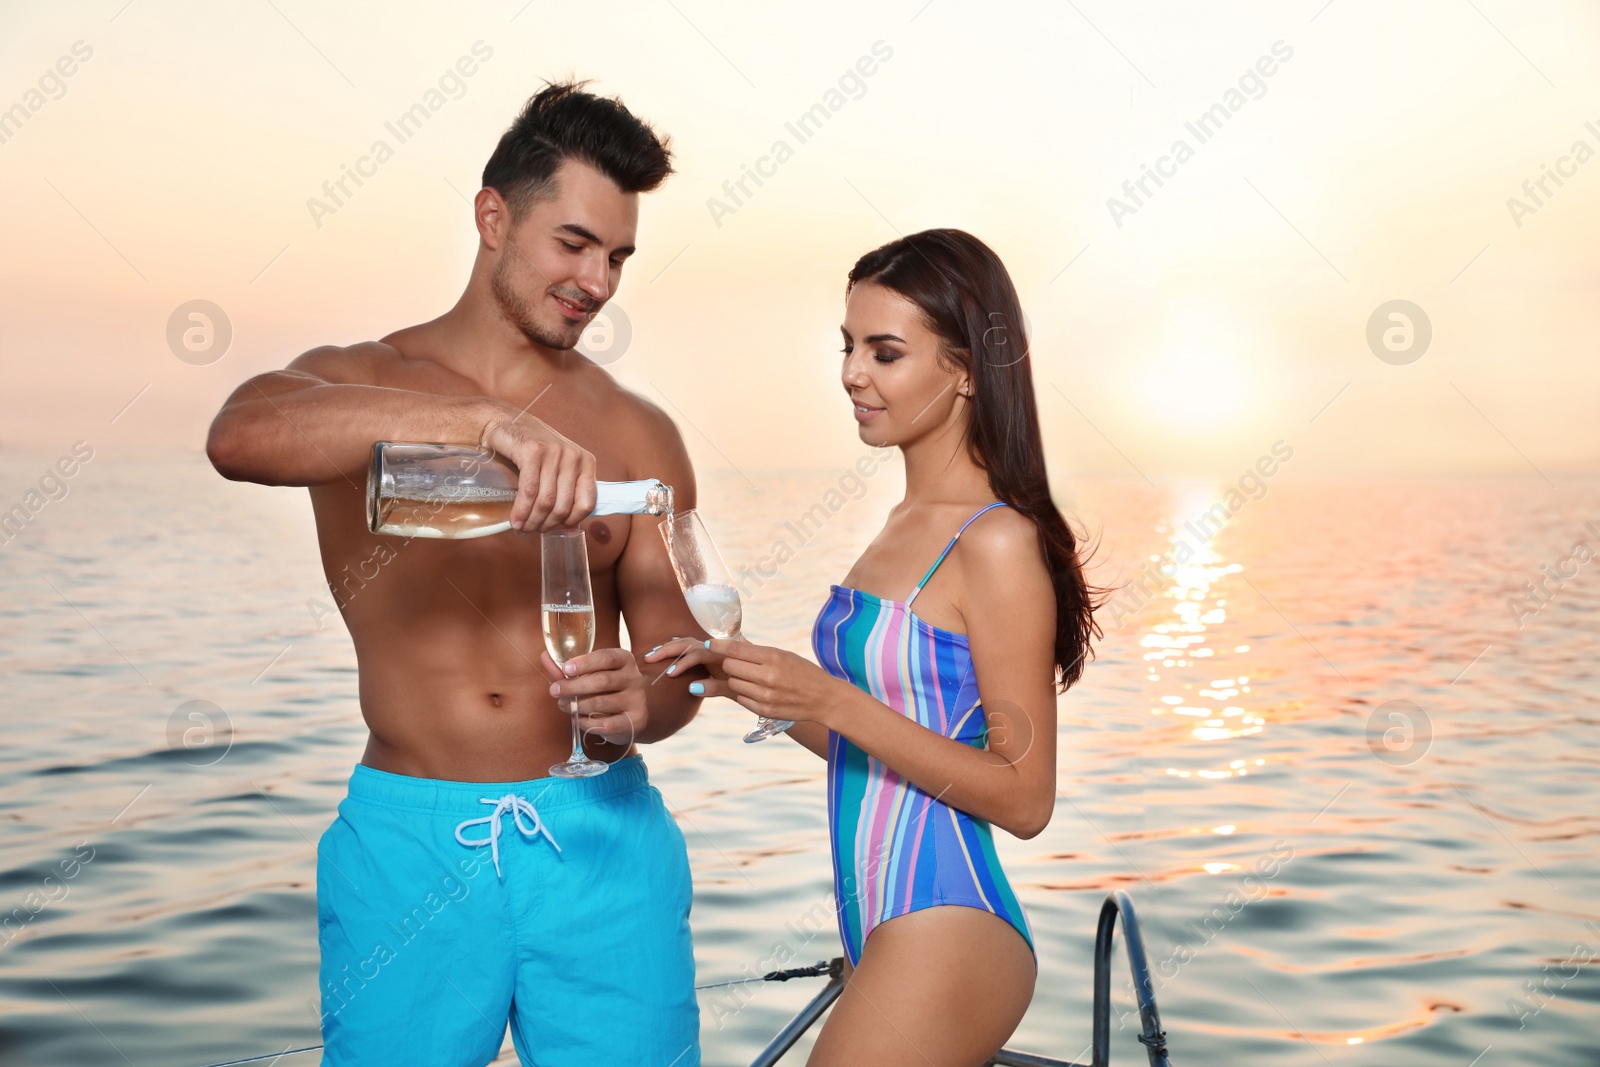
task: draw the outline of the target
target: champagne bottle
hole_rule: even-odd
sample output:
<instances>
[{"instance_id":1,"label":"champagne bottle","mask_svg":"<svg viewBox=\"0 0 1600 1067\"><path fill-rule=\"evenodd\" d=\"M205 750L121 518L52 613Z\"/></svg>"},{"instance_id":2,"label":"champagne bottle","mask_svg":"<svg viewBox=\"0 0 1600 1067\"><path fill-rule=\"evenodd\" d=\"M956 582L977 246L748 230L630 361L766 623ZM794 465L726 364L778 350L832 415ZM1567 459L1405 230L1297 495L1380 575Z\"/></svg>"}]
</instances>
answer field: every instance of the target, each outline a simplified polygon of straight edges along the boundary
<instances>
[{"instance_id":1,"label":"champagne bottle","mask_svg":"<svg viewBox=\"0 0 1600 1067\"><path fill-rule=\"evenodd\" d=\"M462 539L486 536L510 529L510 515L518 484L517 468L498 454L467 446L379 441L373 447L366 492L369 531L399 536ZM656 479L620 482L597 481L595 515L630 514L672 514L673 489Z\"/></svg>"}]
</instances>

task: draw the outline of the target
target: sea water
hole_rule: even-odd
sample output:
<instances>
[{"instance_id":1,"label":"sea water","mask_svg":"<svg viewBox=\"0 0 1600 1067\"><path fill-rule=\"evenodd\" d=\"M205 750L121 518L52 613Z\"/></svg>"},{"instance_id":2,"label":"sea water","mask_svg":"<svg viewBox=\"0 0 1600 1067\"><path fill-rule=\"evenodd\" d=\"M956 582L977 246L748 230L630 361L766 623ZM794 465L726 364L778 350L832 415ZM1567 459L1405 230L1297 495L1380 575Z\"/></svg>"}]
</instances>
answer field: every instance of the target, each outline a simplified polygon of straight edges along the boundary
<instances>
[{"instance_id":1,"label":"sea water","mask_svg":"<svg viewBox=\"0 0 1600 1067\"><path fill-rule=\"evenodd\" d=\"M1076 478L1065 483L1074 514L1100 541L1093 581L1122 587L1083 682L1058 700L1057 807L1048 828L1027 842L996 831L997 849L1035 930L1041 966L1036 996L1012 1046L1087 1061L1095 919L1108 891L1125 888L1137 903L1174 1063L1201 1065L1468 1067L1505 1063L1591 1065L1600 1011L1600 968L1572 962L1575 945L1595 948L1600 737L1594 723L1600 572L1592 562L1546 590L1530 613L1524 587L1566 558L1600 508L1595 480L1372 481L1274 485L1166 574L1146 571L1215 500L1217 489ZM352 648L321 573L307 492L225 482L200 457L140 461L106 456L0 551L0 813L0 1047L4 1060L32 1065L202 1064L318 1043L315 849L365 743ZM707 983L840 954L832 906L823 762L788 740L740 744L755 717L728 701L711 700L683 733L645 748L652 776L685 833L692 870L698 980ZM896 473L796 533L837 478L837 471L699 473L700 497L730 568L753 567L744 595L744 635L807 655L813 618L897 498ZM702 992L704 1062L746 1063L819 987L816 979ZM1114 965L1113 1063L1143 1064L1119 940ZM49 456L0 456L0 485L26 485ZM315 1054L283 1057L279 1067L308 1067Z\"/></svg>"}]
</instances>

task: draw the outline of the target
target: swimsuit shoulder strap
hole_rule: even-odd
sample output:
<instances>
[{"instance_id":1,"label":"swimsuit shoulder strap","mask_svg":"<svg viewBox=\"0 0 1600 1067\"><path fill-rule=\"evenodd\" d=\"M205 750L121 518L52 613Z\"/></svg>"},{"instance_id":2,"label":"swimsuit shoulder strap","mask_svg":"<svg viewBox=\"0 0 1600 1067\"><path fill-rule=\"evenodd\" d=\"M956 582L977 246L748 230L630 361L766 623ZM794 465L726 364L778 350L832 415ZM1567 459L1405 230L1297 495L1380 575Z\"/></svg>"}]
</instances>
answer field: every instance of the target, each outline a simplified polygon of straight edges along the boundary
<instances>
[{"instance_id":1,"label":"swimsuit shoulder strap","mask_svg":"<svg viewBox=\"0 0 1600 1067\"><path fill-rule=\"evenodd\" d=\"M966 528L981 515L996 507L1009 506L1003 501L997 501L982 508L970 517L966 521L949 542L919 582L906 602L908 607L928 581L946 557Z\"/></svg>"}]
</instances>

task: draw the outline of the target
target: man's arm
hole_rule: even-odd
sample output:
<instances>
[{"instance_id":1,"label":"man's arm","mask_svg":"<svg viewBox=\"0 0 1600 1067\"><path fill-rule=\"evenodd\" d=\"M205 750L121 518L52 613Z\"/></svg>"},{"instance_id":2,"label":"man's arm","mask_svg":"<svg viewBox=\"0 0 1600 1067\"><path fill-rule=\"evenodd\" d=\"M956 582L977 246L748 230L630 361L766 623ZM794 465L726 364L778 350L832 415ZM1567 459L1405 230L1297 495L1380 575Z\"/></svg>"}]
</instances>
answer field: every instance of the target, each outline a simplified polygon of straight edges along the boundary
<instances>
[{"instance_id":1,"label":"man's arm","mask_svg":"<svg viewBox=\"0 0 1600 1067\"><path fill-rule=\"evenodd\" d=\"M675 576L659 528L662 516L640 515L633 518L628 542L617 564L618 593L633 653L645 675L648 724L636 740L647 743L664 739L685 726L697 712L702 699L688 694L687 682L705 677L703 668L664 675L667 664L646 664L643 657L653 648L674 637L707 636L689 610ZM680 513L696 506L696 487L693 469L677 427L667 415L651 405L645 405L644 434L631 454L640 458L630 463L630 478L654 477L674 488L674 508Z\"/></svg>"},{"instance_id":2,"label":"man's arm","mask_svg":"<svg viewBox=\"0 0 1600 1067\"><path fill-rule=\"evenodd\" d=\"M314 486L342 479L361 489L373 442L384 439L488 447L509 459L519 472L519 486L510 517L514 527L541 530L578 522L594 509L594 457L532 416L499 399L481 396L441 395L376 385L379 363L399 356L392 347L374 342L344 348L322 347L301 355L285 369L254 376L236 389L216 416L208 433L207 456L221 475L232 480L282 486Z\"/></svg>"},{"instance_id":3,"label":"man's arm","mask_svg":"<svg viewBox=\"0 0 1600 1067\"><path fill-rule=\"evenodd\" d=\"M208 434L207 455L220 474L232 480L271 485L312 486L363 473L374 441L388 438L476 445L492 412L489 398L436 395L374 385L379 360L394 350L379 344L361 344L347 348L321 347L299 356L286 369L252 376L232 393L215 418Z\"/></svg>"}]
</instances>

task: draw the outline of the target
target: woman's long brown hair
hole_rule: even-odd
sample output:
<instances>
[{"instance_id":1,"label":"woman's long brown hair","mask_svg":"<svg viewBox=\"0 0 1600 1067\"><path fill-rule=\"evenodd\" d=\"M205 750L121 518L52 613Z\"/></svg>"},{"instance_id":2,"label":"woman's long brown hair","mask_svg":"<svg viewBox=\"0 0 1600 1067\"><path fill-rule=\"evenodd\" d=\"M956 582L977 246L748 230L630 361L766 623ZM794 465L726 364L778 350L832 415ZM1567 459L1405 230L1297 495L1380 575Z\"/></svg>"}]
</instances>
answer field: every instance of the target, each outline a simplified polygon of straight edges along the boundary
<instances>
[{"instance_id":1,"label":"woman's long brown hair","mask_svg":"<svg viewBox=\"0 0 1600 1067\"><path fill-rule=\"evenodd\" d=\"M847 292L863 282L882 286L915 303L942 344L943 357L958 364L973 380L973 392L966 444L970 457L986 472L993 494L1033 521L1044 554L1056 601L1055 684L1063 692L1081 677L1086 660L1093 657L1091 641L1102 634L1093 614L1104 594L1086 583L1077 537L1053 501L1048 484L1026 332L1016 289L999 257L980 240L958 229L935 229L906 236L863 255L850 271Z\"/></svg>"}]
</instances>

